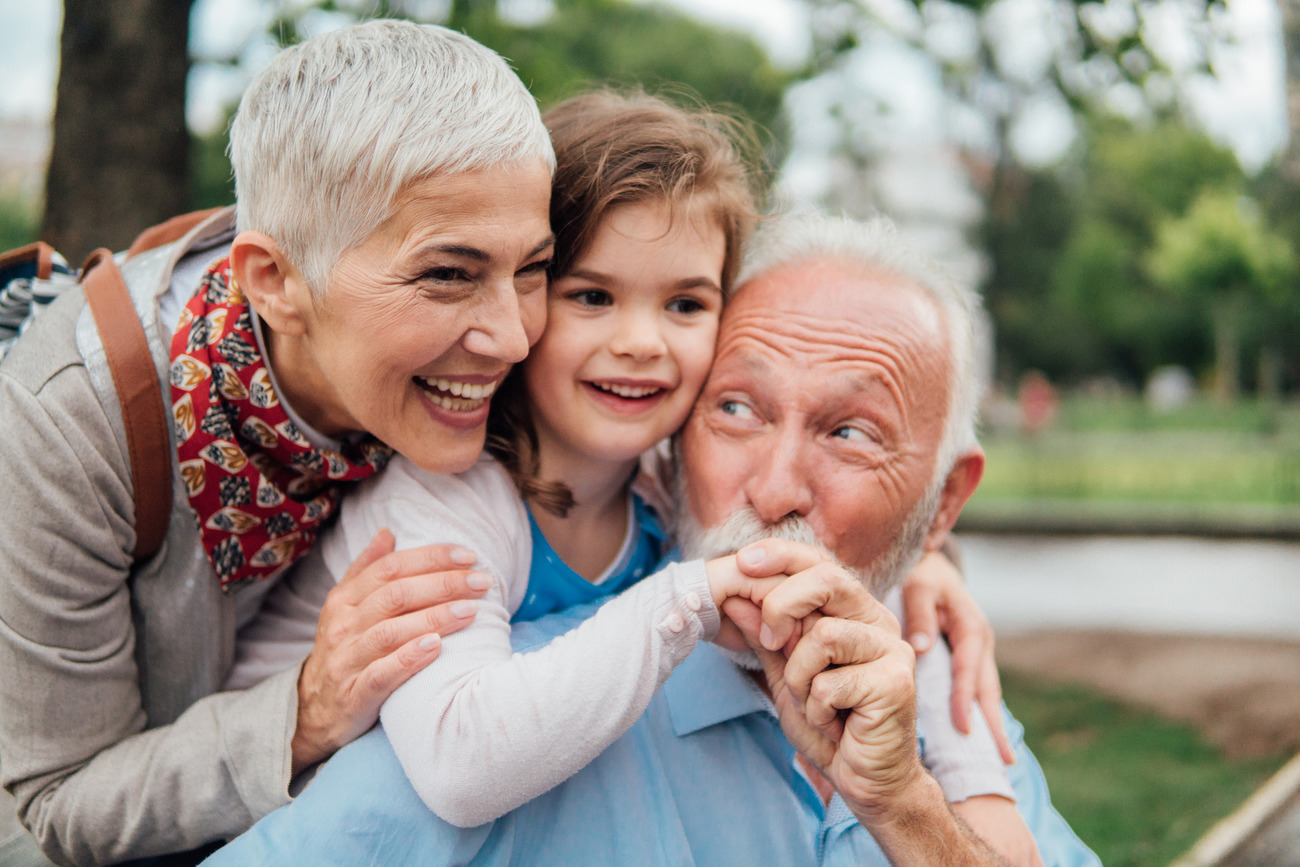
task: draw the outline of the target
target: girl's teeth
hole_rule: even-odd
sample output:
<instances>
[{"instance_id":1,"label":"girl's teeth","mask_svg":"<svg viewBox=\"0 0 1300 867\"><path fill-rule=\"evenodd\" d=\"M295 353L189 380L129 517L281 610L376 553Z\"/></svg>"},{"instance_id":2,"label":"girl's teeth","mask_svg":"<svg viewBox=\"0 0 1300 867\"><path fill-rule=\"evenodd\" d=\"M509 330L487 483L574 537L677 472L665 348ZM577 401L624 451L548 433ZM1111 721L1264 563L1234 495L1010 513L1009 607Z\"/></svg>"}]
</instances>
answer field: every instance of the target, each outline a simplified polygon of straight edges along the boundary
<instances>
[{"instance_id":1,"label":"girl's teeth","mask_svg":"<svg viewBox=\"0 0 1300 867\"><path fill-rule=\"evenodd\" d=\"M640 387L626 386L614 384L601 384L597 383L596 386L600 389L621 397L632 399L641 398L659 391L660 389L656 387Z\"/></svg>"}]
</instances>

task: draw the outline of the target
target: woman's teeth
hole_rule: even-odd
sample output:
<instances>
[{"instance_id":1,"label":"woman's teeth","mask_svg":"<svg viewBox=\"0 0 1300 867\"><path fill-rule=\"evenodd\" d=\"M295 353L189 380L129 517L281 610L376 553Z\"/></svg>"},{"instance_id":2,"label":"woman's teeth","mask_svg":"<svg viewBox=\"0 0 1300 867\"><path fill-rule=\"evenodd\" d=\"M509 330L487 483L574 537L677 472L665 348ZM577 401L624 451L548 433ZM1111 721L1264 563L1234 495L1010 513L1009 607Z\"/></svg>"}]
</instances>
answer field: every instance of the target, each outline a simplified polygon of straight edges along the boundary
<instances>
[{"instance_id":1,"label":"woman's teeth","mask_svg":"<svg viewBox=\"0 0 1300 867\"><path fill-rule=\"evenodd\" d=\"M633 399L642 398L662 391L661 387L649 386L631 386L593 382L592 385L598 389L624 398Z\"/></svg>"},{"instance_id":2,"label":"woman's teeth","mask_svg":"<svg viewBox=\"0 0 1300 867\"><path fill-rule=\"evenodd\" d=\"M499 383L495 381L484 384L475 384L441 378L425 377L415 377L417 381L424 386L424 390L434 404L450 411L466 412L477 409L494 393Z\"/></svg>"}]
</instances>

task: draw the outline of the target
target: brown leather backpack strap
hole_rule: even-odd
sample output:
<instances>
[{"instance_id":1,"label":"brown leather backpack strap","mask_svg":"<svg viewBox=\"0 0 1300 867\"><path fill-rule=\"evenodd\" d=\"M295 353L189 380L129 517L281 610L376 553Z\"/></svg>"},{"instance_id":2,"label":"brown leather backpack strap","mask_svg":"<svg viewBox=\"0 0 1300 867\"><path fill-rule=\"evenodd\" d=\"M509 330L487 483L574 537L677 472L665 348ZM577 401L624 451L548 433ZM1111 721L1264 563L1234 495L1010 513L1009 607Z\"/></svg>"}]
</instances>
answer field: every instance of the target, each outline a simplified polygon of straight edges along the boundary
<instances>
[{"instance_id":1,"label":"brown leather backpack strap","mask_svg":"<svg viewBox=\"0 0 1300 867\"><path fill-rule=\"evenodd\" d=\"M38 241L0 254L0 271L6 270L17 265L34 261L36 265L35 277L44 280L49 278L52 272L54 250L48 243Z\"/></svg>"},{"instance_id":2,"label":"brown leather backpack strap","mask_svg":"<svg viewBox=\"0 0 1300 867\"><path fill-rule=\"evenodd\" d=\"M219 207L179 215L144 230L133 242L127 252L127 259L140 253L181 239L193 228L219 210Z\"/></svg>"},{"instance_id":3,"label":"brown leather backpack strap","mask_svg":"<svg viewBox=\"0 0 1300 867\"><path fill-rule=\"evenodd\" d=\"M100 336L120 403L130 459L135 508L136 545L132 554L136 560L146 559L156 553L165 537L171 513L171 464L166 415L152 355L144 329L136 312L124 279L109 250L101 248L91 254L82 269L82 281L85 295Z\"/></svg>"}]
</instances>

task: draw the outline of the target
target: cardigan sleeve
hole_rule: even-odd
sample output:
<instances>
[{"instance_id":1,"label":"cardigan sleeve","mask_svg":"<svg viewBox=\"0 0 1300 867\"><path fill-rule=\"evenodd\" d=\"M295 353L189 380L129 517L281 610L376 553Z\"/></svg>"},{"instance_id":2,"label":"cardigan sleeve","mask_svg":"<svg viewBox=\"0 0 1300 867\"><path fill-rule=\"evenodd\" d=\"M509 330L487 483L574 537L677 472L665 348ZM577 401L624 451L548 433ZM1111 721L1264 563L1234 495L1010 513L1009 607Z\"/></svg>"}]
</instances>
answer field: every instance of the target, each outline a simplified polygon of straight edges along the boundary
<instances>
[{"instance_id":1,"label":"cardigan sleeve","mask_svg":"<svg viewBox=\"0 0 1300 867\"><path fill-rule=\"evenodd\" d=\"M1015 800L1007 768L1002 761L988 724L976 707L970 715L971 731L969 735L960 733L952 723L950 697L952 689L951 654L945 642L940 639L931 650L916 659L917 724L923 743L923 763L939 783L947 800L954 803L979 795L996 795ZM886 603L901 621L901 595L896 590Z\"/></svg>"},{"instance_id":2,"label":"cardigan sleeve","mask_svg":"<svg viewBox=\"0 0 1300 867\"><path fill-rule=\"evenodd\" d=\"M289 746L296 720L296 672L289 672L249 691L202 697L170 724L148 728L139 664L137 621L149 612L138 610L132 591L133 500L125 455L80 363L71 363L43 378L37 387L15 375L17 348L0 371L0 414L5 442L0 449L0 499L6 514L0 524L0 754L4 786L16 796L19 816L51 859L64 863L102 863L186 849L237 834L288 799Z\"/></svg>"},{"instance_id":3,"label":"cardigan sleeve","mask_svg":"<svg viewBox=\"0 0 1300 867\"><path fill-rule=\"evenodd\" d=\"M521 654L511 653L509 620L526 591L531 550L526 513L504 472L487 460L460 477L432 476L398 459L366 490L357 492L344 506L338 531L321 548L332 568L340 568L381 526L391 528L400 546L455 542L478 552L480 568L496 580L480 602L474 623L444 639L440 658L393 693L381 709L381 721L406 774L425 804L447 821L466 828L496 818L552 788L585 766L641 716L654 692L701 638L716 634L720 617L712 602L702 562L678 564L649 577L601 607L591 619L541 649ZM346 551L335 545L346 536Z\"/></svg>"}]
</instances>

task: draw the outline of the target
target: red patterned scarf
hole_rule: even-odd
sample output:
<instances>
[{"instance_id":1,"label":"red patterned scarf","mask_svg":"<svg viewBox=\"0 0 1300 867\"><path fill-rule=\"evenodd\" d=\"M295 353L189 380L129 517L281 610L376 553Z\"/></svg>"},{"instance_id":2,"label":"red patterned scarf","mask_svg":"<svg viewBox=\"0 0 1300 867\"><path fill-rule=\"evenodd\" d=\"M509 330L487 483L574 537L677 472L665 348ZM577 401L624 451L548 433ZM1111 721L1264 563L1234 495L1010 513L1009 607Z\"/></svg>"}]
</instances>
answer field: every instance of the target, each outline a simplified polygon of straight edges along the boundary
<instances>
[{"instance_id":1,"label":"red patterned scarf","mask_svg":"<svg viewBox=\"0 0 1300 867\"><path fill-rule=\"evenodd\" d=\"M180 472L199 524L203 545L223 587L275 576L309 551L323 522L335 511L342 483L366 478L386 463L391 450L371 437L340 452L314 448L291 420L279 400L255 338L250 307L230 273L229 259L223 259L206 272L198 291L185 308L172 339L170 376Z\"/></svg>"}]
</instances>

